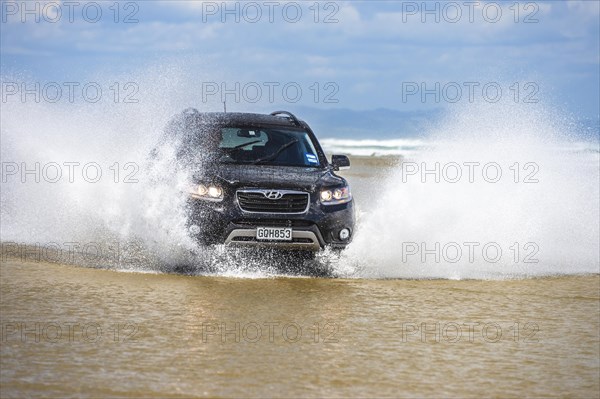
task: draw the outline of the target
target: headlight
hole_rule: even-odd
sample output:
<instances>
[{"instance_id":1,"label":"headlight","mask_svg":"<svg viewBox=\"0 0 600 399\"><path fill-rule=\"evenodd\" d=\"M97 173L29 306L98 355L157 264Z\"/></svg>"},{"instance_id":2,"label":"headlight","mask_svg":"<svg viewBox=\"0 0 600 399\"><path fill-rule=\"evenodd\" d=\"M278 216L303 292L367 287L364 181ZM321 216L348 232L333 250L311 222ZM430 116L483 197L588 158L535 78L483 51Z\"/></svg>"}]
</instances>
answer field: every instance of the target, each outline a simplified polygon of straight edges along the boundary
<instances>
[{"instance_id":1,"label":"headlight","mask_svg":"<svg viewBox=\"0 0 600 399\"><path fill-rule=\"evenodd\" d=\"M331 201L332 197L332 193L330 190L326 190L321 192L321 201L324 202Z\"/></svg>"},{"instance_id":2,"label":"headlight","mask_svg":"<svg viewBox=\"0 0 600 399\"><path fill-rule=\"evenodd\" d=\"M208 193L209 197L214 198L220 198L222 199L223 190L219 187L214 186L210 186L208 189Z\"/></svg>"},{"instance_id":3,"label":"headlight","mask_svg":"<svg viewBox=\"0 0 600 399\"><path fill-rule=\"evenodd\" d=\"M341 204L349 202L352 198L349 188L348 186L332 189L322 190L320 194L321 203L324 205L332 205Z\"/></svg>"},{"instance_id":4,"label":"headlight","mask_svg":"<svg viewBox=\"0 0 600 399\"><path fill-rule=\"evenodd\" d=\"M197 189L195 194L198 194L198 196L206 196L208 193L208 188L204 185L200 184Z\"/></svg>"},{"instance_id":5,"label":"headlight","mask_svg":"<svg viewBox=\"0 0 600 399\"><path fill-rule=\"evenodd\" d=\"M190 189L190 195L194 198L218 202L223 200L223 191L221 187L212 184L208 185L202 184L194 186Z\"/></svg>"}]
</instances>

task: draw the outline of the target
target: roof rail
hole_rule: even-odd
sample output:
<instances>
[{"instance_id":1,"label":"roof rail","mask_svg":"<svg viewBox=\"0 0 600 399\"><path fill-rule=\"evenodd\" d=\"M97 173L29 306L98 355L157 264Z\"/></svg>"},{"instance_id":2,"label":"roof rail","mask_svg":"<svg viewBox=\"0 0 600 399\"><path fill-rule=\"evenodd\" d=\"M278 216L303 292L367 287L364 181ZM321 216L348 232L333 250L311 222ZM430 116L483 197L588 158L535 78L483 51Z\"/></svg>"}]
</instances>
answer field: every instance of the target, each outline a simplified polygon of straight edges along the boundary
<instances>
[{"instance_id":1,"label":"roof rail","mask_svg":"<svg viewBox=\"0 0 600 399\"><path fill-rule=\"evenodd\" d=\"M291 120L297 125L299 126L301 125L299 120L297 119L295 115L290 112L286 111L275 111L270 114L272 116L277 116L281 115L285 116Z\"/></svg>"}]
</instances>

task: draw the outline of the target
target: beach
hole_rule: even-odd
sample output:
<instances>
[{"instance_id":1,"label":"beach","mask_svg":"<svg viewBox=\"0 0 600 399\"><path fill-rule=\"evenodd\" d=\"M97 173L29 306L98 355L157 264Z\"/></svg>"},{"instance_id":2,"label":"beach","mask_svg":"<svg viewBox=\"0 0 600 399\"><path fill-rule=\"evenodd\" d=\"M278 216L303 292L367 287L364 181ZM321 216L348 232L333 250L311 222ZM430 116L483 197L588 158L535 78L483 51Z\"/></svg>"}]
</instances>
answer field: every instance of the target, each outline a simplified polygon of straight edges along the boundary
<instances>
[{"instance_id":1,"label":"beach","mask_svg":"<svg viewBox=\"0 0 600 399\"><path fill-rule=\"evenodd\" d=\"M0 1L0 186L0 398L600 398L600 1L281 1Z\"/></svg>"},{"instance_id":2,"label":"beach","mask_svg":"<svg viewBox=\"0 0 600 399\"><path fill-rule=\"evenodd\" d=\"M1 293L2 332L1 367L2 397L293 397L534 397L596 397L599 391L599 275L496 281L322 279L318 278L277 278L255 279L119 272L8 258L1 263Z\"/></svg>"},{"instance_id":3,"label":"beach","mask_svg":"<svg viewBox=\"0 0 600 399\"><path fill-rule=\"evenodd\" d=\"M24 243L4 240L0 273L1 347L1 397L450 397L596 397L599 392L600 279L591 249L580 242L581 265L554 262L548 249L562 234L536 240L540 249L533 260L524 257L514 260L511 243L519 238L518 226L499 212L483 231L509 230L509 235L496 240L506 251L500 262L476 256L455 262L443 250L431 257L432 244L447 221L436 215L451 214L454 223L446 227L447 238L458 242L464 236L486 240L476 225L464 225L478 209L447 200L474 185L466 181L462 186L435 184L432 196L420 180L401 183L398 157L353 156L350 169L339 172L349 180L357 207L358 231L355 241L339 258L317 258L317 263L332 264L328 276L282 272L272 265L283 261L224 256L228 250L195 253L181 270L171 253L188 251L173 244L163 253L147 239L134 251L125 250L126 242L114 242L100 234L94 241L59 239ZM502 198L523 196L524 188L475 182L476 193L492 190ZM424 258L405 243L431 236ZM201 265L210 262L209 273ZM576 250L568 255L576 259Z\"/></svg>"}]
</instances>

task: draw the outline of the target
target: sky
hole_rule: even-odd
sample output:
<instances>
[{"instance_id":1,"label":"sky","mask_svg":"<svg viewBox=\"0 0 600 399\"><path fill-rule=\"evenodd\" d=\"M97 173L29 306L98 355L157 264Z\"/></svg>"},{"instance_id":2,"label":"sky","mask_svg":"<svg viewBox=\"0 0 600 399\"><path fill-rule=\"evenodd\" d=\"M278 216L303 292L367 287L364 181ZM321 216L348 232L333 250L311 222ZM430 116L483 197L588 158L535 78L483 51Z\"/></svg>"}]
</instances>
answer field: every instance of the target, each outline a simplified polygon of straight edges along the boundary
<instances>
[{"instance_id":1,"label":"sky","mask_svg":"<svg viewBox=\"0 0 600 399\"><path fill-rule=\"evenodd\" d=\"M232 108L243 110L291 105L367 111L382 108L404 111L419 111L479 101L495 101L500 97L516 102L548 102L581 118L598 119L600 83L600 1L485 2L481 1L436 2L388 1L138 1L2 1L0 32L3 102L11 88L5 85L14 81L47 83L88 82L101 77L119 77L121 83L151 84L147 74L180 74L172 81L184 81L191 104L209 110L221 110L223 98ZM166 80L161 81L166 91L182 88Z\"/></svg>"}]
</instances>

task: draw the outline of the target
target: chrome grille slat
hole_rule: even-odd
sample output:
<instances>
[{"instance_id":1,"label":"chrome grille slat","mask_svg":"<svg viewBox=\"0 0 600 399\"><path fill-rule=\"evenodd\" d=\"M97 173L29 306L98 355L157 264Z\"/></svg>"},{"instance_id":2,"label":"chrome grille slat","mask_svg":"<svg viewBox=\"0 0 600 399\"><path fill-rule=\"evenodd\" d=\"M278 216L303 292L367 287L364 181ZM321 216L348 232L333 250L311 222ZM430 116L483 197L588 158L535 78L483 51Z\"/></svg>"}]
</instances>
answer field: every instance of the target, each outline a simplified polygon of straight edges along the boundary
<instances>
[{"instance_id":1,"label":"chrome grille slat","mask_svg":"<svg viewBox=\"0 0 600 399\"><path fill-rule=\"evenodd\" d=\"M309 207L310 199L309 193L299 191L266 189L249 189L245 190L238 190L236 193L237 202L241 210L245 212L256 213L271 213L294 214L299 214L306 213ZM270 199L264 194L274 192L281 193L281 197L277 199Z\"/></svg>"}]
</instances>

